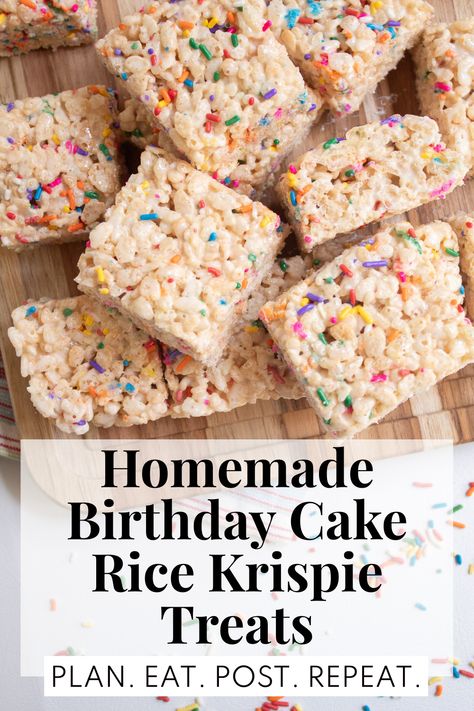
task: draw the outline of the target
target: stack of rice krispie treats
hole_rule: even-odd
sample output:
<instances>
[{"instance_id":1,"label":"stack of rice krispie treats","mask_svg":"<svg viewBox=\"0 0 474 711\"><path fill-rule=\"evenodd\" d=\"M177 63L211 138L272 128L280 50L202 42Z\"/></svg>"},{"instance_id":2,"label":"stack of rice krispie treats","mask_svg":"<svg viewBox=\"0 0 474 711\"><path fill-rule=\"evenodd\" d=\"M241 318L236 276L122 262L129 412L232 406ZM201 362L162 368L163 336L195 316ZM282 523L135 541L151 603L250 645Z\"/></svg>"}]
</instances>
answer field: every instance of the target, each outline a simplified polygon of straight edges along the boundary
<instances>
[{"instance_id":1,"label":"stack of rice krispie treats","mask_svg":"<svg viewBox=\"0 0 474 711\"><path fill-rule=\"evenodd\" d=\"M292 161L277 182L277 196L291 223L302 256L280 256L290 230L276 212L254 198L277 177L279 166L327 107L338 113L351 113L417 39L433 11L423 0L396 0L370 4L353 0L349 4L248 0L237 7L231 0L152 2L125 20L97 44L98 55L130 96L119 111L112 91L99 86L8 104L0 109L0 234L2 246L18 250L30 245L88 237L75 280L83 296L60 300L32 300L14 310L10 333L34 406L66 433L85 434L91 425L102 427L140 425L168 416L176 418L206 416L263 400L307 397L330 435L349 438L382 418L407 399L474 361L474 330L468 318L472 305L474 222L465 214L419 227L404 221L380 227L374 236L352 236L352 231L445 197L462 184L472 165L467 89L459 89L455 115L426 105L425 116L394 115L328 140ZM460 47L469 45L464 26L436 32L455 37L456 50L444 55L437 81L447 81L446 65L459 86L469 85ZM125 185L120 143L131 139L142 152L140 163ZM417 48L418 68L441 51L430 27ZM455 138L454 122L465 131Z\"/></svg>"},{"instance_id":2,"label":"stack of rice krispie treats","mask_svg":"<svg viewBox=\"0 0 474 711\"><path fill-rule=\"evenodd\" d=\"M9 56L41 48L56 48L63 45L74 46L95 41L97 34L97 5L95 0L0 0L0 56Z\"/></svg>"}]
</instances>

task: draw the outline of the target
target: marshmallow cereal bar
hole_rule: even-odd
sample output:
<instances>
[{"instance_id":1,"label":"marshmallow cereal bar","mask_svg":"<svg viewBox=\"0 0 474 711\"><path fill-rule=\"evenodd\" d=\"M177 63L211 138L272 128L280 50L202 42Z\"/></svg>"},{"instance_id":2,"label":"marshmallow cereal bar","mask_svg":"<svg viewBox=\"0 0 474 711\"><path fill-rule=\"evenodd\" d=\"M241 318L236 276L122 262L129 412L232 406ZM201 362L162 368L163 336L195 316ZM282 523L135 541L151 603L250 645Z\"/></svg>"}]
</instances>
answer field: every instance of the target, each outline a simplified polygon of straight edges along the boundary
<instances>
[{"instance_id":1,"label":"marshmallow cereal bar","mask_svg":"<svg viewBox=\"0 0 474 711\"><path fill-rule=\"evenodd\" d=\"M40 97L13 101L6 104L0 104L0 242L2 246L16 250L39 244L68 241L85 237L102 218L105 211L112 204L120 188L122 175L120 154L118 149L119 135L116 125L117 113L114 91L101 86L88 86L83 88Z\"/></svg>"},{"instance_id":2,"label":"marshmallow cereal bar","mask_svg":"<svg viewBox=\"0 0 474 711\"><path fill-rule=\"evenodd\" d=\"M225 412L244 405L254 403L259 399L299 398L304 395L297 381L279 354L258 316L259 309L267 301L302 279L306 271L306 264L300 256L287 259L278 259L269 275L265 277L260 287L249 299L247 313L239 331L235 333L223 356L217 365L207 368L198 362L174 349L163 346L163 359L165 366L165 376L171 397L171 417L206 416L216 412Z\"/></svg>"},{"instance_id":3,"label":"marshmallow cereal bar","mask_svg":"<svg viewBox=\"0 0 474 711\"><path fill-rule=\"evenodd\" d=\"M275 153L283 154L280 144L283 127L291 124L291 142L288 148L306 133L311 122L318 117L320 104L306 87L299 71L292 63L284 47L274 38L264 17L265 3L261 0L247 0L237 6L230 0L204 0L198 3L191 0L179 2L155 2L123 20L120 26L98 42L97 48L107 67L130 94L146 106L151 119L157 121L166 130L177 149L197 168L221 180L247 180L247 176L261 162L262 144L275 147ZM232 174L240 166L242 170Z\"/></svg>"},{"instance_id":4,"label":"marshmallow cereal bar","mask_svg":"<svg viewBox=\"0 0 474 711\"><path fill-rule=\"evenodd\" d=\"M329 431L338 436L349 437L378 421L410 397L474 361L474 330L464 313L457 238L449 224L438 222L415 229L408 222L389 226L374 237L346 251L340 256L261 309L260 316L304 389L307 396Z\"/></svg>"},{"instance_id":5,"label":"marshmallow cereal bar","mask_svg":"<svg viewBox=\"0 0 474 711\"><path fill-rule=\"evenodd\" d=\"M268 16L272 30L287 49L290 56L301 71L308 84L313 87L337 114L348 114L358 109L365 95L374 91L377 85L398 63L407 49L412 47L433 11L431 6L422 0L383 0L371 2L363 0L269 0Z\"/></svg>"},{"instance_id":6,"label":"marshmallow cereal bar","mask_svg":"<svg viewBox=\"0 0 474 711\"><path fill-rule=\"evenodd\" d=\"M471 321L474 320L474 216L461 213L448 220L456 233L459 243L461 271L464 277L465 283L465 294L466 310Z\"/></svg>"},{"instance_id":7,"label":"marshmallow cereal bar","mask_svg":"<svg viewBox=\"0 0 474 711\"><path fill-rule=\"evenodd\" d=\"M90 236L90 244L80 259L77 281L80 289L119 309L152 336L208 365L216 364L223 351L248 298L271 268L284 239L280 218L263 205L252 201L192 168L189 164L154 147L143 152L139 172L131 178L119 194L105 221L93 230Z\"/></svg>"},{"instance_id":8,"label":"marshmallow cereal bar","mask_svg":"<svg viewBox=\"0 0 474 711\"><path fill-rule=\"evenodd\" d=\"M303 251L310 251L317 245L334 238L338 233L348 233L366 224L399 214L435 199L444 197L463 182L467 167L461 156L444 146L436 123L430 118L407 115L403 117L398 115L349 130L344 137L331 139L300 157L279 180L278 191L282 201L285 205Z\"/></svg>"},{"instance_id":9,"label":"marshmallow cereal bar","mask_svg":"<svg viewBox=\"0 0 474 711\"><path fill-rule=\"evenodd\" d=\"M421 110L436 120L448 146L456 149L468 158L472 176L474 159L473 153L474 145L474 18L449 24L435 24L427 29L414 52L417 77L417 86Z\"/></svg>"},{"instance_id":10,"label":"marshmallow cereal bar","mask_svg":"<svg viewBox=\"0 0 474 711\"><path fill-rule=\"evenodd\" d=\"M9 56L27 52L40 48L55 48L65 45L74 46L93 42L97 35L97 9L96 0L0 0L0 56Z\"/></svg>"},{"instance_id":11,"label":"marshmallow cereal bar","mask_svg":"<svg viewBox=\"0 0 474 711\"><path fill-rule=\"evenodd\" d=\"M29 380L28 390L34 407L45 417L53 419L57 427L64 432L79 435L87 433L90 423L99 427L130 426L156 420L167 414L167 391L163 378L162 364L156 342L115 311L104 307L88 297L82 296L62 300L29 302L12 313L13 325L7 332L21 362L21 374Z\"/></svg>"}]
</instances>

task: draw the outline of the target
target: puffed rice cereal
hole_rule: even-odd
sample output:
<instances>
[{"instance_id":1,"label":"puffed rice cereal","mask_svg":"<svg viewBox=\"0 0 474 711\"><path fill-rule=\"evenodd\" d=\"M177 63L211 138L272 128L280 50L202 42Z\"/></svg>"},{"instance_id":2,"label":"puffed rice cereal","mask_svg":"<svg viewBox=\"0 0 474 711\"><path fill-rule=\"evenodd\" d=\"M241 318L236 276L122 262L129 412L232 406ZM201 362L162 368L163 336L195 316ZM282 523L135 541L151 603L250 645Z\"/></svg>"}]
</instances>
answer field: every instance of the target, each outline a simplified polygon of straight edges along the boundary
<instances>
[{"instance_id":1,"label":"puffed rice cereal","mask_svg":"<svg viewBox=\"0 0 474 711\"><path fill-rule=\"evenodd\" d=\"M52 419L62 432L80 435L85 434L91 424L102 427L139 425L159 419L167 414L167 390L163 377L162 365L157 343L114 310L108 309L86 296L57 300L30 301L12 312L13 325L7 332L21 362L21 373L29 382L28 389L33 405L44 417Z\"/></svg>"},{"instance_id":2,"label":"puffed rice cereal","mask_svg":"<svg viewBox=\"0 0 474 711\"><path fill-rule=\"evenodd\" d=\"M117 111L114 91L101 86L88 86L80 89L0 104L0 244L17 251L33 245L82 239L100 222L106 209L112 205L121 185L122 167L118 146L119 134L116 127Z\"/></svg>"},{"instance_id":3,"label":"puffed rice cereal","mask_svg":"<svg viewBox=\"0 0 474 711\"><path fill-rule=\"evenodd\" d=\"M166 380L171 396L170 412L172 417L207 416L216 412L225 412L241 406L254 403L260 399L266 400L283 398L296 399L303 397L301 388L290 370L279 354L258 316L258 311L264 303L299 281L305 274L307 265L301 257L297 256L286 259L282 258L276 261L271 273L265 277L259 289L249 298L247 312L243 323L232 339L219 363L212 367L206 367L175 349L164 347L163 356Z\"/></svg>"},{"instance_id":4,"label":"puffed rice cereal","mask_svg":"<svg viewBox=\"0 0 474 711\"><path fill-rule=\"evenodd\" d=\"M465 294L466 311L471 321L474 321L474 215L470 214L461 213L449 219L449 221L457 236L459 244L461 271L465 280L465 284L462 288Z\"/></svg>"},{"instance_id":5,"label":"puffed rice cereal","mask_svg":"<svg viewBox=\"0 0 474 711\"><path fill-rule=\"evenodd\" d=\"M474 17L449 24L438 24L428 27L414 52L419 100L422 111L437 121L447 145L465 155L469 162L471 176L473 175L474 147Z\"/></svg>"},{"instance_id":6,"label":"puffed rice cereal","mask_svg":"<svg viewBox=\"0 0 474 711\"><path fill-rule=\"evenodd\" d=\"M315 246L333 238L339 233L348 233L374 221L399 214L433 200L443 198L463 182L467 167L464 158L443 144L436 122L427 117L394 115L388 118L349 130L344 137L331 139L300 157L280 179L277 188L298 238L301 250L310 251Z\"/></svg>"},{"instance_id":7,"label":"puffed rice cereal","mask_svg":"<svg viewBox=\"0 0 474 711\"><path fill-rule=\"evenodd\" d=\"M75 46L93 42L97 35L97 9L96 0L0 0L0 56L9 56L27 52L40 48L56 48L64 45Z\"/></svg>"},{"instance_id":8,"label":"puffed rice cereal","mask_svg":"<svg viewBox=\"0 0 474 711\"><path fill-rule=\"evenodd\" d=\"M284 234L280 218L260 203L252 201L192 168L189 164L155 148L147 148L142 154L141 166L118 195L115 206L109 210L106 221L92 231L89 245L79 261L79 275L76 280L80 289L116 307L154 337L208 365L214 365L221 356L248 298L271 269L284 240Z\"/></svg>"},{"instance_id":9,"label":"puffed rice cereal","mask_svg":"<svg viewBox=\"0 0 474 711\"><path fill-rule=\"evenodd\" d=\"M185 0L181 2L153 2L139 12L125 18L119 27L97 43L97 48L106 65L129 94L143 102L152 118L166 130L176 147L197 169L213 174L216 178L234 183L240 180L251 181L248 175L262 160L261 144L274 146L278 154L283 127L291 123L294 133L294 142L305 135L311 121L317 119L321 104L307 88L299 71L292 63L284 47L275 40L265 21L265 3L261 0L246 0L237 6L232 0L204 0L198 3Z\"/></svg>"},{"instance_id":10,"label":"puffed rice cereal","mask_svg":"<svg viewBox=\"0 0 474 711\"><path fill-rule=\"evenodd\" d=\"M474 330L464 313L457 238L449 224L438 222L415 229L409 222L388 226L374 237L346 251L340 256L261 309L260 316L328 431L337 436L350 437L378 421L414 394L427 389L440 380L474 361Z\"/></svg>"},{"instance_id":11,"label":"puffed rice cereal","mask_svg":"<svg viewBox=\"0 0 474 711\"><path fill-rule=\"evenodd\" d=\"M332 0L269 0L268 17L274 33L287 49L290 56L301 71L308 84L316 89L337 114L344 115L357 110L366 94L373 92L378 84L398 63L406 50L412 47L433 12L432 6L422 0Z\"/></svg>"}]
</instances>

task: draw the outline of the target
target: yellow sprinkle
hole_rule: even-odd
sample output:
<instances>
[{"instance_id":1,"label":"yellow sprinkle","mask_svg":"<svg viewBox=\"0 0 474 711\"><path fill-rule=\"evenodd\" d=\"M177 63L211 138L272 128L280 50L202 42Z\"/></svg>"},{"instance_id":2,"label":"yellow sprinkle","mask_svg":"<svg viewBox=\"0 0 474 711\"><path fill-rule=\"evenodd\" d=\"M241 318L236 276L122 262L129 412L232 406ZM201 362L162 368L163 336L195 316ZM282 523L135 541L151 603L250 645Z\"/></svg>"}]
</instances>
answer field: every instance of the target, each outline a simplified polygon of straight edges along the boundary
<instances>
[{"instance_id":1,"label":"yellow sprinkle","mask_svg":"<svg viewBox=\"0 0 474 711\"><path fill-rule=\"evenodd\" d=\"M347 305L343 307L339 313L339 320L344 320L352 311L352 307L348 305Z\"/></svg>"},{"instance_id":2,"label":"yellow sprinkle","mask_svg":"<svg viewBox=\"0 0 474 711\"><path fill-rule=\"evenodd\" d=\"M83 331L84 335L91 336L92 334L92 332L91 331L86 329L86 330Z\"/></svg>"},{"instance_id":3,"label":"yellow sprinkle","mask_svg":"<svg viewBox=\"0 0 474 711\"><path fill-rule=\"evenodd\" d=\"M188 38L190 36L190 32L187 28L186 30L184 30L182 34L184 36L182 37Z\"/></svg>"},{"instance_id":4,"label":"yellow sprinkle","mask_svg":"<svg viewBox=\"0 0 474 711\"><path fill-rule=\"evenodd\" d=\"M99 289L99 293L103 295L105 295L109 294L109 289L105 287L103 287Z\"/></svg>"},{"instance_id":5,"label":"yellow sprinkle","mask_svg":"<svg viewBox=\"0 0 474 711\"><path fill-rule=\"evenodd\" d=\"M111 129L108 127L103 130L102 135L105 139L106 138L111 134Z\"/></svg>"},{"instance_id":6,"label":"yellow sprinkle","mask_svg":"<svg viewBox=\"0 0 474 711\"><path fill-rule=\"evenodd\" d=\"M443 681L443 678L438 676L436 677L431 677L428 681L428 683L431 687L431 685L439 683Z\"/></svg>"},{"instance_id":7,"label":"yellow sprinkle","mask_svg":"<svg viewBox=\"0 0 474 711\"><path fill-rule=\"evenodd\" d=\"M474 564L469 564L468 569L468 573L469 575L473 575L474 573ZM474 662L471 662L471 666L473 666L474 668Z\"/></svg>"},{"instance_id":8,"label":"yellow sprinkle","mask_svg":"<svg viewBox=\"0 0 474 711\"><path fill-rule=\"evenodd\" d=\"M212 29L218 22L217 18L213 17L208 21L207 25L209 29Z\"/></svg>"},{"instance_id":9,"label":"yellow sprinkle","mask_svg":"<svg viewBox=\"0 0 474 711\"><path fill-rule=\"evenodd\" d=\"M361 317L365 322L365 323L369 325L373 324L373 320L369 313L361 306L356 306L358 307L354 307L354 311L356 311Z\"/></svg>"},{"instance_id":10,"label":"yellow sprinkle","mask_svg":"<svg viewBox=\"0 0 474 711\"><path fill-rule=\"evenodd\" d=\"M84 314L83 317L83 321L85 325L85 326L89 327L93 325L94 321L94 320L92 316L88 314Z\"/></svg>"},{"instance_id":11,"label":"yellow sprinkle","mask_svg":"<svg viewBox=\"0 0 474 711\"><path fill-rule=\"evenodd\" d=\"M146 376L152 378L156 375L156 372L152 367L148 368L143 371Z\"/></svg>"},{"instance_id":12,"label":"yellow sprinkle","mask_svg":"<svg viewBox=\"0 0 474 711\"><path fill-rule=\"evenodd\" d=\"M146 181L146 180L142 182L141 186L142 190L144 190L148 189L149 185L149 181Z\"/></svg>"},{"instance_id":13,"label":"yellow sprinkle","mask_svg":"<svg viewBox=\"0 0 474 711\"><path fill-rule=\"evenodd\" d=\"M164 100L160 100L158 103L158 107L161 108L163 108L167 106L167 102Z\"/></svg>"},{"instance_id":14,"label":"yellow sprinkle","mask_svg":"<svg viewBox=\"0 0 474 711\"><path fill-rule=\"evenodd\" d=\"M432 156L433 158L433 153L430 151L426 150L421 153L421 155L422 159L427 160L431 160Z\"/></svg>"},{"instance_id":15,"label":"yellow sprinkle","mask_svg":"<svg viewBox=\"0 0 474 711\"><path fill-rule=\"evenodd\" d=\"M370 10L371 14L373 14L383 7L383 2L381 2L380 0L376 0L370 4Z\"/></svg>"},{"instance_id":16,"label":"yellow sprinkle","mask_svg":"<svg viewBox=\"0 0 474 711\"><path fill-rule=\"evenodd\" d=\"M63 212L68 213L70 213L71 210L70 210L69 206L64 206L63 208Z\"/></svg>"},{"instance_id":17,"label":"yellow sprinkle","mask_svg":"<svg viewBox=\"0 0 474 711\"><path fill-rule=\"evenodd\" d=\"M260 224L260 228L264 228L271 222L271 218L267 215L261 220Z\"/></svg>"},{"instance_id":18,"label":"yellow sprinkle","mask_svg":"<svg viewBox=\"0 0 474 711\"><path fill-rule=\"evenodd\" d=\"M303 297L300 302L300 304L302 307L305 306L309 303L309 299L307 297Z\"/></svg>"},{"instance_id":19,"label":"yellow sprinkle","mask_svg":"<svg viewBox=\"0 0 474 711\"><path fill-rule=\"evenodd\" d=\"M258 326L254 326L250 325L245 327L245 331L248 333L255 333L259 331L259 330Z\"/></svg>"},{"instance_id":20,"label":"yellow sprinkle","mask_svg":"<svg viewBox=\"0 0 474 711\"><path fill-rule=\"evenodd\" d=\"M102 329L102 331L104 335L108 335L110 333L110 329L106 328Z\"/></svg>"},{"instance_id":21,"label":"yellow sprinkle","mask_svg":"<svg viewBox=\"0 0 474 711\"><path fill-rule=\"evenodd\" d=\"M289 172L287 175L289 187L294 188L298 186L298 181L297 177L293 174Z\"/></svg>"},{"instance_id":22,"label":"yellow sprinkle","mask_svg":"<svg viewBox=\"0 0 474 711\"><path fill-rule=\"evenodd\" d=\"M6 15L3 13L1 13L0 16L0 23L2 23L3 24L6 20Z\"/></svg>"},{"instance_id":23,"label":"yellow sprinkle","mask_svg":"<svg viewBox=\"0 0 474 711\"><path fill-rule=\"evenodd\" d=\"M97 279L99 283L104 283L105 281L105 274L103 269L101 266L97 266L96 269Z\"/></svg>"},{"instance_id":24,"label":"yellow sprinkle","mask_svg":"<svg viewBox=\"0 0 474 711\"><path fill-rule=\"evenodd\" d=\"M53 134L52 137L53 142L57 145L60 145L60 140L57 134Z\"/></svg>"}]
</instances>

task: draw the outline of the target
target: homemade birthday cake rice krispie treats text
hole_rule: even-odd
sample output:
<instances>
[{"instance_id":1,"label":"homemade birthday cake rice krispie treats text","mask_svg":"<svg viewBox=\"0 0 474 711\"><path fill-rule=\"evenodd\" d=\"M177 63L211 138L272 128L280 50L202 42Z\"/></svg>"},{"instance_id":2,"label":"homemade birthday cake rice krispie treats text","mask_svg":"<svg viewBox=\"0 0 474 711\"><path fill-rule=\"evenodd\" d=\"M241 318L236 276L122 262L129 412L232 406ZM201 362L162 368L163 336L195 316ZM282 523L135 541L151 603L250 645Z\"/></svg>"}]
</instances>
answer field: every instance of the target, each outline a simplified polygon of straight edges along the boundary
<instances>
[{"instance_id":1,"label":"homemade birthday cake rice krispie treats text","mask_svg":"<svg viewBox=\"0 0 474 711\"><path fill-rule=\"evenodd\" d=\"M87 296L51 301L29 302L12 313L13 325L7 332L21 362L21 374L29 380L28 390L34 407L45 417L53 419L57 427L64 432L79 435L87 432L90 424L103 427L143 424L158 419L167 414L167 390L163 378L162 366L157 343L114 310L106 308Z\"/></svg>"},{"instance_id":2,"label":"homemade birthday cake rice krispie treats text","mask_svg":"<svg viewBox=\"0 0 474 711\"><path fill-rule=\"evenodd\" d=\"M272 30L287 49L290 56L302 72L306 80L329 104L333 111L339 114L348 114L358 109L365 95L374 91L377 85L398 63L407 49L412 47L433 11L432 7L422 0L388 0L369 2L365 0L269 0L268 16Z\"/></svg>"},{"instance_id":3,"label":"homemade birthday cake rice krispie treats text","mask_svg":"<svg viewBox=\"0 0 474 711\"><path fill-rule=\"evenodd\" d=\"M414 52L417 78L418 95L422 112L436 120L448 146L457 150L469 160L470 174L473 175L474 124L474 17L449 24L436 24L427 28Z\"/></svg>"},{"instance_id":4,"label":"homemade birthday cake rice krispie treats text","mask_svg":"<svg viewBox=\"0 0 474 711\"><path fill-rule=\"evenodd\" d=\"M31 245L65 241L82 238L101 220L106 209L112 204L121 185L122 169L118 143L116 99L113 91L101 86L89 86L83 88L40 97L22 99L0 105L0 242L4 247L20 250Z\"/></svg>"},{"instance_id":5,"label":"homemade birthday cake rice krispie treats text","mask_svg":"<svg viewBox=\"0 0 474 711\"><path fill-rule=\"evenodd\" d=\"M215 366L207 368L198 362L174 349L163 346L163 359L165 366L165 377L171 397L170 413L172 417L207 416L215 412L223 412L261 400L285 398L296 399L302 397L303 393L297 381L275 347L271 338L258 317L258 312L262 305L302 279L306 271L305 261L298 256L286 259L282 258L276 261L271 273L266 276L258 290L250 297L244 321L233 337L223 356Z\"/></svg>"},{"instance_id":6,"label":"homemade birthday cake rice krispie treats text","mask_svg":"<svg viewBox=\"0 0 474 711\"><path fill-rule=\"evenodd\" d=\"M290 60L284 47L275 40L264 17L265 3L261 0L247 0L237 7L231 0L205 0L199 3L186 0L182 2L153 2L141 11L124 19L120 26L98 42L97 48L107 67L130 94L141 101L147 108L151 119L157 121L167 132L179 151L197 168L221 180L264 180L251 172L262 160L262 144L275 146L279 155L284 155L280 147L282 128L290 124L293 132L291 143L285 138L289 150L299 137L303 137L319 113L320 103L307 88L299 71ZM267 176L271 169L271 160L265 170ZM240 173L233 173L240 166Z\"/></svg>"},{"instance_id":7,"label":"homemade birthday cake rice krispie treats text","mask_svg":"<svg viewBox=\"0 0 474 711\"><path fill-rule=\"evenodd\" d=\"M463 182L468 167L462 156L444 146L436 123L430 118L407 115L403 117L398 115L349 130L344 137L331 139L300 157L279 180L278 192L285 205L303 251L310 251L317 245L334 238L337 234L351 232L366 224L407 211L435 199L443 198Z\"/></svg>"},{"instance_id":8,"label":"homemade birthday cake rice krispie treats text","mask_svg":"<svg viewBox=\"0 0 474 711\"><path fill-rule=\"evenodd\" d=\"M415 229L408 222L389 226L374 237L346 251L340 256L261 309L260 316L323 422L326 429L335 435L349 437L378 421L410 397L474 361L474 331L464 312L457 239L449 224L437 222Z\"/></svg>"},{"instance_id":9,"label":"homemade birthday cake rice krispie treats text","mask_svg":"<svg viewBox=\"0 0 474 711\"><path fill-rule=\"evenodd\" d=\"M75 46L93 42L97 35L97 9L96 0L0 0L0 56L9 56L40 48L55 48L65 45Z\"/></svg>"},{"instance_id":10,"label":"homemade birthday cake rice krispie treats text","mask_svg":"<svg viewBox=\"0 0 474 711\"><path fill-rule=\"evenodd\" d=\"M106 221L92 231L89 245L80 259L77 281L80 289L116 307L154 337L208 365L216 363L224 350L248 298L271 269L284 240L284 232L278 216L260 203L252 201L192 168L189 164L155 148L144 151L138 173L132 176L117 197L116 204L108 213Z\"/></svg>"}]
</instances>

